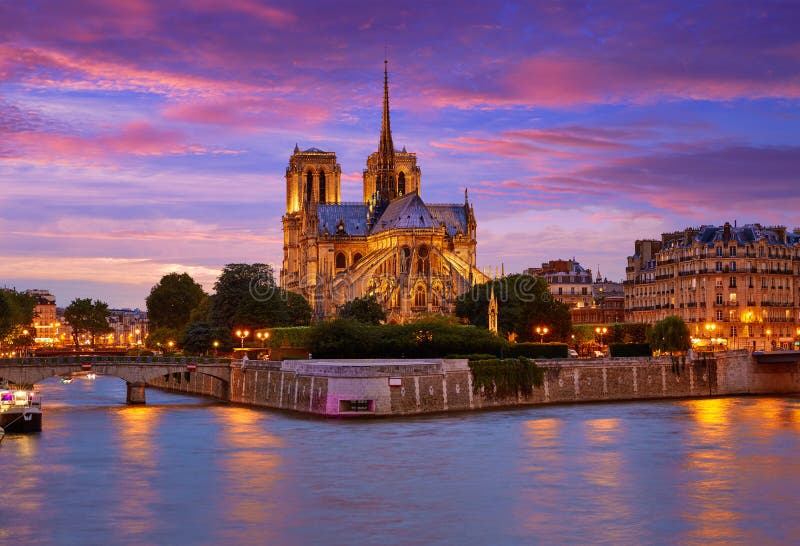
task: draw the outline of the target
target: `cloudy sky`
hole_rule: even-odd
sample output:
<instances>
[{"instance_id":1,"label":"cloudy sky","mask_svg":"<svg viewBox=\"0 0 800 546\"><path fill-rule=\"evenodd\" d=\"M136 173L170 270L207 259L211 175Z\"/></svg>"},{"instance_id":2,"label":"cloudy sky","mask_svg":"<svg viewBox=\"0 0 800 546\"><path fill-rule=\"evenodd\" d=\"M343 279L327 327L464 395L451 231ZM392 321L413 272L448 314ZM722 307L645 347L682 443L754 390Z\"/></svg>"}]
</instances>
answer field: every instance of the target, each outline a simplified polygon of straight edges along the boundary
<instances>
[{"instance_id":1,"label":"cloudy sky","mask_svg":"<svg viewBox=\"0 0 800 546\"><path fill-rule=\"evenodd\" d=\"M366 156L378 147L384 50L388 48L394 145L417 152L423 175L422 197L429 202L461 202L467 186L478 218L478 266L518 271L551 258L574 257L612 279L621 279L635 240L692 225L730 221L797 225L800 208L800 4L789 2L397 2L271 2L256 0L0 0L0 286L52 289L63 306L76 297L98 297L115 306L142 306L151 286L166 272L187 271L210 290L217 273L225 263L265 261L279 267L282 251L281 216L285 202L285 167L295 144L335 151L342 166L343 199L358 201Z\"/></svg>"}]
</instances>

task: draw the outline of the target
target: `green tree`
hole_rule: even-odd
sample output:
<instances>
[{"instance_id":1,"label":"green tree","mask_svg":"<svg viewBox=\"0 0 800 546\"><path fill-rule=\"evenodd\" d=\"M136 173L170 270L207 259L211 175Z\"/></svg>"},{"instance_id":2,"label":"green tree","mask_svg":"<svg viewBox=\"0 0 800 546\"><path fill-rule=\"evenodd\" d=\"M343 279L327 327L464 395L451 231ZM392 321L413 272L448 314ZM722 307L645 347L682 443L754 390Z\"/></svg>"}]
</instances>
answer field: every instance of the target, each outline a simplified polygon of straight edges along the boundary
<instances>
[{"instance_id":1,"label":"green tree","mask_svg":"<svg viewBox=\"0 0 800 546\"><path fill-rule=\"evenodd\" d=\"M112 328L108 324L107 320L110 314L107 304L98 300L75 298L66 308L64 312L65 319L71 327L73 340L76 348L79 348L79 340L81 335L89 335L92 347L94 347L97 336L111 332Z\"/></svg>"},{"instance_id":2,"label":"green tree","mask_svg":"<svg viewBox=\"0 0 800 546\"><path fill-rule=\"evenodd\" d=\"M546 326L551 330L545 341L567 340L571 330L571 317L567 306L554 300L549 291L549 286L543 278L526 275L515 274L474 286L470 291L466 292L459 297L456 304L456 315L479 327L488 328L488 309L490 294L493 289L498 303L498 327L504 334L515 334L519 341L539 341L533 330L537 325Z\"/></svg>"},{"instance_id":3,"label":"green tree","mask_svg":"<svg viewBox=\"0 0 800 546\"><path fill-rule=\"evenodd\" d=\"M146 301L148 320L151 328L171 328L177 330L183 330L189 323L193 311L201 306L208 297L201 286L193 280L191 276L186 273L171 273L162 277L158 284L154 285Z\"/></svg>"},{"instance_id":4,"label":"green tree","mask_svg":"<svg viewBox=\"0 0 800 546\"><path fill-rule=\"evenodd\" d=\"M339 310L338 317L345 318L350 318L364 323L375 324L380 324L386 320L386 314L375 296L373 295L354 299L345 303Z\"/></svg>"},{"instance_id":5,"label":"green tree","mask_svg":"<svg viewBox=\"0 0 800 546\"><path fill-rule=\"evenodd\" d=\"M196 322L188 325L186 331L180 344L184 351L191 354L202 355L206 354L213 348L213 342L215 338L214 334L214 330L211 324L206 322Z\"/></svg>"},{"instance_id":6,"label":"green tree","mask_svg":"<svg viewBox=\"0 0 800 546\"><path fill-rule=\"evenodd\" d=\"M311 309L307 301L302 296L280 289L275 283L273 269L268 264L227 264L215 285L215 294L211 297L209 317L213 326L231 331L236 328L247 328L252 331L258 328L280 326L296 326L309 324L311 314Z\"/></svg>"},{"instance_id":7,"label":"green tree","mask_svg":"<svg viewBox=\"0 0 800 546\"><path fill-rule=\"evenodd\" d=\"M170 340L175 345L181 337L180 333L177 329L164 327L159 327L149 331L147 338L145 340L145 344L149 349L165 351L169 349L169 344Z\"/></svg>"},{"instance_id":8,"label":"green tree","mask_svg":"<svg viewBox=\"0 0 800 546\"><path fill-rule=\"evenodd\" d=\"M9 289L0 289L0 344L8 342L8 343L22 335L22 330L32 324L34 316L35 300L29 295Z\"/></svg>"},{"instance_id":9,"label":"green tree","mask_svg":"<svg viewBox=\"0 0 800 546\"><path fill-rule=\"evenodd\" d=\"M647 340L653 350L672 355L686 351L691 347L691 340L689 328L682 318L672 315L654 324L647 334Z\"/></svg>"}]
</instances>

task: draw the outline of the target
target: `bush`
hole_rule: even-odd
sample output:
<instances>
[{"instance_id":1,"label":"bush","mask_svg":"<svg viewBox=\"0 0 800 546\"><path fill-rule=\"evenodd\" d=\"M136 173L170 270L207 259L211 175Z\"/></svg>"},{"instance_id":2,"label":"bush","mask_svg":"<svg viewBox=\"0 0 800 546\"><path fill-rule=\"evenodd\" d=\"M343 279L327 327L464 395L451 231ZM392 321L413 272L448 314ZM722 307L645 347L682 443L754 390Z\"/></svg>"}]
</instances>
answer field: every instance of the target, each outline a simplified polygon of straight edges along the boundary
<instances>
[{"instance_id":1,"label":"bush","mask_svg":"<svg viewBox=\"0 0 800 546\"><path fill-rule=\"evenodd\" d=\"M568 345L559 343L516 343L514 344L508 344L505 350L507 356L511 357L544 358L542 359L557 358L568 358Z\"/></svg>"},{"instance_id":2,"label":"bush","mask_svg":"<svg viewBox=\"0 0 800 546\"><path fill-rule=\"evenodd\" d=\"M296 327L282 327L272 328L268 330L270 336L266 345L271 348L284 347L309 348L310 344L310 335L313 327L305 326L298 326Z\"/></svg>"},{"instance_id":3,"label":"bush","mask_svg":"<svg viewBox=\"0 0 800 546\"><path fill-rule=\"evenodd\" d=\"M613 343L609 345L610 357L631 357L652 356L652 351L650 345L646 343Z\"/></svg>"},{"instance_id":4,"label":"bush","mask_svg":"<svg viewBox=\"0 0 800 546\"><path fill-rule=\"evenodd\" d=\"M316 358L438 358L452 354L477 354L498 355L505 342L488 331L477 327L454 324L448 319L436 317L427 317L417 321L400 325L372 325L358 322L351 319L338 319L318 323L309 330L309 350Z\"/></svg>"},{"instance_id":5,"label":"bush","mask_svg":"<svg viewBox=\"0 0 800 546\"><path fill-rule=\"evenodd\" d=\"M473 392L478 395L483 387L486 393L502 397L516 396L518 392L529 396L533 387L542 387L545 370L523 356L518 359L490 360L474 361L470 362L469 366L473 376Z\"/></svg>"},{"instance_id":6,"label":"bush","mask_svg":"<svg viewBox=\"0 0 800 546\"><path fill-rule=\"evenodd\" d=\"M453 354L445 356L444 358L449 359L466 359L470 361L474 361L491 360L497 359L497 355L489 354L475 353L470 354Z\"/></svg>"}]
</instances>

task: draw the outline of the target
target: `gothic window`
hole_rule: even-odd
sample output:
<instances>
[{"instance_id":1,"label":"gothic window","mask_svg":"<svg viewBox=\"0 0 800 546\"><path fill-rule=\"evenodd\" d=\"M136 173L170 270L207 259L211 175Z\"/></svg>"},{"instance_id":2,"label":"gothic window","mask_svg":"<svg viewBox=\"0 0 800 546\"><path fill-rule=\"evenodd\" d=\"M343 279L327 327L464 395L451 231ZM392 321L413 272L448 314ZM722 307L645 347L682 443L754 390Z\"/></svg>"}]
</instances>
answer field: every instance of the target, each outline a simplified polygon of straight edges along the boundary
<instances>
[{"instance_id":1,"label":"gothic window","mask_svg":"<svg viewBox=\"0 0 800 546\"><path fill-rule=\"evenodd\" d=\"M335 259L335 265L336 269L344 269L346 266L346 257L344 253L340 252L336 254Z\"/></svg>"},{"instance_id":2,"label":"gothic window","mask_svg":"<svg viewBox=\"0 0 800 546\"><path fill-rule=\"evenodd\" d=\"M325 172L321 171L319 174L319 203L326 203L326 181Z\"/></svg>"},{"instance_id":3,"label":"gothic window","mask_svg":"<svg viewBox=\"0 0 800 546\"><path fill-rule=\"evenodd\" d=\"M306 202L312 201L313 197L313 174L311 170L308 170L306 174L306 185L305 198Z\"/></svg>"},{"instance_id":4,"label":"gothic window","mask_svg":"<svg viewBox=\"0 0 800 546\"><path fill-rule=\"evenodd\" d=\"M354 254L353 259L353 264L356 264L362 257L361 253L358 253L358 252Z\"/></svg>"},{"instance_id":5,"label":"gothic window","mask_svg":"<svg viewBox=\"0 0 800 546\"><path fill-rule=\"evenodd\" d=\"M417 274L426 275L430 273L430 269L429 252L427 246L421 246L417 252Z\"/></svg>"},{"instance_id":6,"label":"gothic window","mask_svg":"<svg viewBox=\"0 0 800 546\"><path fill-rule=\"evenodd\" d=\"M435 290L434 290L431 295L431 302L434 308L435 307L439 307L440 303L439 296Z\"/></svg>"},{"instance_id":7,"label":"gothic window","mask_svg":"<svg viewBox=\"0 0 800 546\"><path fill-rule=\"evenodd\" d=\"M401 196L405 194L406 190L405 181L405 177L403 172L398 173L398 195Z\"/></svg>"},{"instance_id":8,"label":"gothic window","mask_svg":"<svg viewBox=\"0 0 800 546\"><path fill-rule=\"evenodd\" d=\"M415 307L426 307L426 293L424 288L421 286L416 289L415 296Z\"/></svg>"},{"instance_id":9,"label":"gothic window","mask_svg":"<svg viewBox=\"0 0 800 546\"><path fill-rule=\"evenodd\" d=\"M410 269L411 261L411 254L410 249L405 245L401 250L401 254L400 273L408 273Z\"/></svg>"}]
</instances>

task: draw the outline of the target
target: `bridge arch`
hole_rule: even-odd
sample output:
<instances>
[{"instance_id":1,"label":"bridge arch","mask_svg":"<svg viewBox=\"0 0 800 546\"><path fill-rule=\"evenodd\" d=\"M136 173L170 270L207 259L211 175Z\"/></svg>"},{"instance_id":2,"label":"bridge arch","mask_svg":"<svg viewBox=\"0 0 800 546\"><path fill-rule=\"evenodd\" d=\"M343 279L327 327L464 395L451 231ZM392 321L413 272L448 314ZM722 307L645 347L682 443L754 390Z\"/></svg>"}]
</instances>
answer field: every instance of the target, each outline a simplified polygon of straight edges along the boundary
<instances>
[{"instance_id":1,"label":"bridge arch","mask_svg":"<svg viewBox=\"0 0 800 546\"><path fill-rule=\"evenodd\" d=\"M188 373L210 376L221 382L223 395L228 392L231 378L231 365L229 359L204 359L137 357L61 357L51 358L0 359L0 377L14 385L30 387L47 378L70 375L75 372L88 371L121 378L128 384L128 403L144 403L144 390L148 383L160 383L160 378L175 373Z\"/></svg>"}]
</instances>

